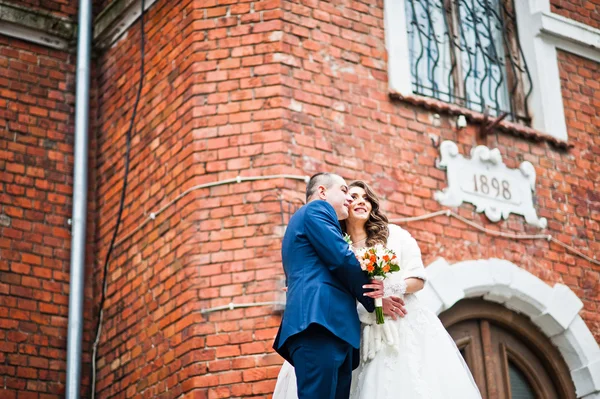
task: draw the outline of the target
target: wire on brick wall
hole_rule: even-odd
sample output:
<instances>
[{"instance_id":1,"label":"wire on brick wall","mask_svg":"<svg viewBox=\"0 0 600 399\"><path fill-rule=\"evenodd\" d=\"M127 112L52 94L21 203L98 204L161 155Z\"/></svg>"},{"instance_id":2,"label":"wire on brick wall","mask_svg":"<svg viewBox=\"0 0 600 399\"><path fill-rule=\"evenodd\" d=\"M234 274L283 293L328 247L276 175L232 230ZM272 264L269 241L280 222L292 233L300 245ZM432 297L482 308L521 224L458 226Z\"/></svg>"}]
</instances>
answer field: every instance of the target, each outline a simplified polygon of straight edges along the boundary
<instances>
[{"instance_id":1,"label":"wire on brick wall","mask_svg":"<svg viewBox=\"0 0 600 399\"><path fill-rule=\"evenodd\" d=\"M308 184L309 176L287 175L283 174L281 175L253 176L249 177L238 176L235 178L202 184L191 187L180 194L172 200L156 211L149 214L149 216L139 225L118 241L116 242L115 246L118 246L133 235L151 221L157 219L155 218L168 208L190 193L196 190L214 187L227 184L261 180L282 179L301 180Z\"/></svg>"},{"instance_id":2,"label":"wire on brick wall","mask_svg":"<svg viewBox=\"0 0 600 399\"><path fill-rule=\"evenodd\" d=\"M433 218L441 214L445 214L446 216L453 217L472 227L489 235L517 240L528 240L543 239L555 243L569 251L579 256L596 265L600 265L600 261L589 257L570 245L566 244L549 234L523 235L519 235L511 233L507 233L489 229L475 223L463 217L449 209L445 210L410 218L391 219L390 222L397 223L405 223Z\"/></svg>"},{"instance_id":3,"label":"wire on brick wall","mask_svg":"<svg viewBox=\"0 0 600 399\"><path fill-rule=\"evenodd\" d=\"M537 240L541 239L556 243L556 244L596 265L600 265L600 261L592 258L584 254L573 247L560 241L549 234L517 234L509 233L488 229L463 217L449 209L445 209L438 211L413 217L399 218L390 219L390 223L397 223L401 224L425 220L441 216L452 217L488 235L516 240ZM232 302L227 305L218 306L201 310L201 314L207 314L216 311L227 310L231 310L242 307L281 305L283 303L274 301L275 302L265 302L237 304ZM246 178L247 179L257 180L271 178L280 178L282 177L300 180L306 179L306 177L289 175L270 176ZM191 191L195 189L204 187L195 186L191 188L163 207L158 212L162 212L168 207ZM240 177L233 179L225 180L218 182L210 183L211 187L226 184L237 182L241 182ZM128 237L145 225L150 220L154 219L151 214L150 219L143 222L142 225L131 232Z\"/></svg>"},{"instance_id":4,"label":"wire on brick wall","mask_svg":"<svg viewBox=\"0 0 600 399\"><path fill-rule=\"evenodd\" d=\"M244 303L238 303L238 304L231 302L229 304L201 310L200 313L203 314L207 314L215 311L226 310L232 310L240 308L256 307L265 306L284 306L286 302L280 301L272 301L268 302L264 302Z\"/></svg>"},{"instance_id":5,"label":"wire on brick wall","mask_svg":"<svg viewBox=\"0 0 600 399\"><path fill-rule=\"evenodd\" d=\"M418 216L413 217L389 219L392 223L407 223L424 220L444 215L449 217L453 217L472 227L489 235L507 238L517 240L526 240L543 239L553 242L596 265L600 265L600 261L592 258L584 254L573 247L560 241L549 234L521 235L488 229L463 217L449 209L438 211ZM144 221L121 239L114 245L117 246L121 244L151 221L156 219L158 215L187 195L193 191L200 189L214 187L227 184L283 178L308 182L309 177L297 175L283 175L254 176L246 177L238 176L234 178L202 184L189 188L180 194L175 198L156 211L151 213Z\"/></svg>"},{"instance_id":6,"label":"wire on brick wall","mask_svg":"<svg viewBox=\"0 0 600 399\"><path fill-rule=\"evenodd\" d=\"M91 364L92 369L91 376L92 381L91 386L91 398L95 399L96 381L96 360L98 347L102 329L103 315L103 309L106 298L108 266L112 252L115 246L115 242L120 227L126 194L130 163L131 138L137 113L139 103L145 75L144 68L145 42L144 16L145 12L145 0L141 0L140 23L140 78L129 126L126 132L126 144L123 183L115 227L106 256L103 269L101 298L99 308L98 322L95 340L93 344Z\"/></svg>"}]
</instances>

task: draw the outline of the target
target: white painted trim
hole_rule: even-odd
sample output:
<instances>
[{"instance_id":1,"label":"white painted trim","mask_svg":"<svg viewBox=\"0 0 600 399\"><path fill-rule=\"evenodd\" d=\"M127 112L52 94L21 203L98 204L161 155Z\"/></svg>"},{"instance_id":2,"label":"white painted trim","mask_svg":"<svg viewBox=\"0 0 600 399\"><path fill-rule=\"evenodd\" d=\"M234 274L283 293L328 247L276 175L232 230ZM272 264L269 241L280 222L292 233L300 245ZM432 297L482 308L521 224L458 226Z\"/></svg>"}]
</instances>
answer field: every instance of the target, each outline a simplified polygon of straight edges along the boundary
<instances>
[{"instance_id":1,"label":"white painted trim","mask_svg":"<svg viewBox=\"0 0 600 399\"><path fill-rule=\"evenodd\" d=\"M124 10L115 14L111 12L105 14L101 14L94 22L94 28L93 37L95 46L101 48L108 48L118 41L137 20L141 14L141 0L120 0L125 2ZM157 0L145 0L144 9L148 10Z\"/></svg>"},{"instance_id":2,"label":"white painted trim","mask_svg":"<svg viewBox=\"0 0 600 399\"><path fill-rule=\"evenodd\" d=\"M64 50L69 49L69 42L63 38L55 35L10 22L2 21L0 24L0 34L26 41L57 49Z\"/></svg>"},{"instance_id":3,"label":"white painted trim","mask_svg":"<svg viewBox=\"0 0 600 399\"><path fill-rule=\"evenodd\" d=\"M0 34L20 39L25 41L63 50L69 49L70 44L69 40L75 29L75 23L69 20L37 12L24 7L11 4L6 4L0 0ZM94 20L93 33L94 47L99 48L108 48L126 35L127 31L138 19L141 13L141 0L115 0ZM145 0L145 9L148 10L157 0Z\"/></svg>"},{"instance_id":4,"label":"white painted trim","mask_svg":"<svg viewBox=\"0 0 600 399\"><path fill-rule=\"evenodd\" d=\"M536 13L540 12L545 13L550 13L551 11L550 0L525 0L521 2L526 2L528 3L528 7L531 11L531 13Z\"/></svg>"},{"instance_id":5,"label":"white painted trim","mask_svg":"<svg viewBox=\"0 0 600 399\"><path fill-rule=\"evenodd\" d=\"M75 25L70 19L55 16L46 12L34 10L14 3L8 3L3 0L0 0L0 34L25 41L61 50L68 50L72 40L74 40Z\"/></svg>"},{"instance_id":6,"label":"white painted trim","mask_svg":"<svg viewBox=\"0 0 600 399\"><path fill-rule=\"evenodd\" d=\"M578 313L584 307L581 301L566 285L558 284L551 287L535 276L507 261L499 259L476 260L461 262L451 265L441 257L426 268L428 279L426 287L416 295L433 311L438 314L448 309L463 298L482 297L486 300L499 303L516 312L526 315L556 345L570 370L578 398L592 399L600 397L600 348L589 329Z\"/></svg>"},{"instance_id":7,"label":"white painted trim","mask_svg":"<svg viewBox=\"0 0 600 399\"><path fill-rule=\"evenodd\" d=\"M540 33L544 38L548 42L560 49L600 63L600 30L584 24L553 13L539 13L534 16L539 20L536 24L539 28Z\"/></svg>"},{"instance_id":8,"label":"white painted trim","mask_svg":"<svg viewBox=\"0 0 600 399\"><path fill-rule=\"evenodd\" d=\"M596 61L600 63L600 30L558 15L551 13L549 0L520 0L515 2L517 25L521 45L532 79L533 90L528 102L533 128L561 140L567 141L568 136L562 97L562 90L556 48ZM405 9L405 0L385 0L384 9L386 36L386 45L388 52L388 75L390 91L406 95L413 94L412 90Z\"/></svg>"},{"instance_id":9,"label":"white painted trim","mask_svg":"<svg viewBox=\"0 0 600 399\"><path fill-rule=\"evenodd\" d=\"M405 95L409 95L413 93L412 88L408 40L408 36L406 27L405 4L405 0L384 0L384 18L386 38L386 46L388 54L388 78L390 90Z\"/></svg>"},{"instance_id":10,"label":"white painted trim","mask_svg":"<svg viewBox=\"0 0 600 399\"><path fill-rule=\"evenodd\" d=\"M562 97L562 90L557 56L555 46L540 35L540 0L536 3L529 1L514 1L519 37L525 59L531 75L533 88L528 104L532 121L532 127L559 139L568 140L567 128Z\"/></svg>"}]
</instances>

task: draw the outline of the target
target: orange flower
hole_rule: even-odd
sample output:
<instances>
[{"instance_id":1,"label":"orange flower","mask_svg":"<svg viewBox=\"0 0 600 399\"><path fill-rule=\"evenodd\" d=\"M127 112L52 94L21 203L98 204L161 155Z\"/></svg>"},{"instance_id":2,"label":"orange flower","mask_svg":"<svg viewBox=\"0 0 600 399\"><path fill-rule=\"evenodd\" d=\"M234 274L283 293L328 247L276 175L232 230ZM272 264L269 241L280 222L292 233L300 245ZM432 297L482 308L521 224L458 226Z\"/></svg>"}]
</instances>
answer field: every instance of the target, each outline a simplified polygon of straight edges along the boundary
<instances>
[{"instance_id":1,"label":"orange flower","mask_svg":"<svg viewBox=\"0 0 600 399\"><path fill-rule=\"evenodd\" d=\"M386 265L382 268L383 272L388 273L390 270L390 266L388 265Z\"/></svg>"},{"instance_id":2,"label":"orange flower","mask_svg":"<svg viewBox=\"0 0 600 399\"><path fill-rule=\"evenodd\" d=\"M390 260L389 256L388 255L384 255L383 258L383 259L385 262L389 262Z\"/></svg>"},{"instance_id":3,"label":"orange flower","mask_svg":"<svg viewBox=\"0 0 600 399\"><path fill-rule=\"evenodd\" d=\"M369 263L371 264L367 265L367 271L369 272L373 272L374 270L374 268L373 263Z\"/></svg>"}]
</instances>

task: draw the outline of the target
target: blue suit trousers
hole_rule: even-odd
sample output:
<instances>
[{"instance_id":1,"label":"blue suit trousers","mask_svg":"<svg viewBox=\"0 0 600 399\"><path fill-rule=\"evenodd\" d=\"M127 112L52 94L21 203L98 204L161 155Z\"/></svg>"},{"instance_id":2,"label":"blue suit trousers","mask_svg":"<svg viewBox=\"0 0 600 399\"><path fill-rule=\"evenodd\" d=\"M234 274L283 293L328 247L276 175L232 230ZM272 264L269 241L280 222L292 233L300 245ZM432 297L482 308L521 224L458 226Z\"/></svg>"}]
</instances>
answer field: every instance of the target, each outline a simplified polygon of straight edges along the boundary
<instances>
[{"instance_id":1,"label":"blue suit trousers","mask_svg":"<svg viewBox=\"0 0 600 399\"><path fill-rule=\"evenodd\" d=\"M298 399L348 399L351 385L353 348L351 345L337 337L325 328L317 324L311 324L306 330L289 338L286 345L296 372L298 395Z\"/></svg>"}]
</instances>

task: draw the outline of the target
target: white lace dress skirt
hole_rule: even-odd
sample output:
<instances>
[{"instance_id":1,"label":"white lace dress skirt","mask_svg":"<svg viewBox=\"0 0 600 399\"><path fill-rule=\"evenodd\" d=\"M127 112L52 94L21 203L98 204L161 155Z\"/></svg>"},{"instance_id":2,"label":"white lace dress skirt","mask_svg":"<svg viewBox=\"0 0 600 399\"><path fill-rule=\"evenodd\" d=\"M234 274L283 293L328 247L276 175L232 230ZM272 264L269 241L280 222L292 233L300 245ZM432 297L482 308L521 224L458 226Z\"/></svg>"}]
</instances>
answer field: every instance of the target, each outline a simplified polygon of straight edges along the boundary
<instances>
[{"instance_id":1,"label":"white lace dress skirt","mask_svg":"<svg viewBox=\"0 0 600 399\"><path fill-rule=\"evenodd\" d=\"M298 399L297 390L297 382L295 374L295 368L291 364L286 361L285 360L280 370L272 398L275 399Z\"/></svg>"},{"instance_id":2,"label":"white lace dress skirt","mask_svg":"<svg viewBox=\"0 0 600 399\"><path fill-rule=\"evenodd\" d=\"M351 399L405 399L439 399L458 398L462 399L481 398L479 391L466 364L452 339L437 316L420 303L414 295L406 295L405 300L407 315L395 321L386 317L384 325L376 325L372 315L359 305L359 316L369 324L362 324L361 355L361 364L353 373L351 395Z\"/></svg>"}]
</instances>

